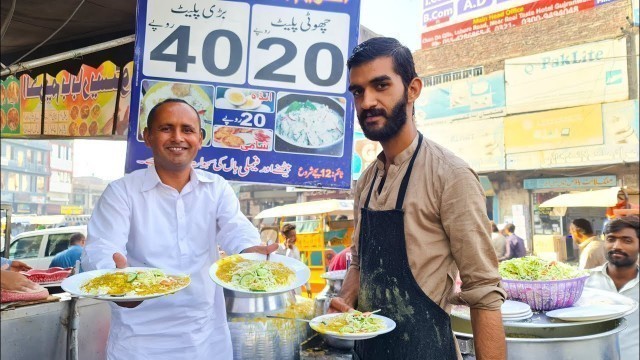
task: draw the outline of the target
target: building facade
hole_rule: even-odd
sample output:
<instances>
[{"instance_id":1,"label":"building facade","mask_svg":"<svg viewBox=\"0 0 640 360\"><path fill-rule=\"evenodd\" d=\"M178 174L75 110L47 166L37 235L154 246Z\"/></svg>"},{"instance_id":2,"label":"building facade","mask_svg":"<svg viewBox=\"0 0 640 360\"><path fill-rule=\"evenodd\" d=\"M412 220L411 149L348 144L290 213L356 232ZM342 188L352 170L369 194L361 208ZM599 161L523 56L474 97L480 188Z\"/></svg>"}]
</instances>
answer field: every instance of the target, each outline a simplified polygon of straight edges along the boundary
<instances>
[{"instance_id":1,"label":"building facade","mask_svg":"<svg viewBox=\"0 0 640 360\"><path fill-rule=\"evenodd\" d=\"M67 140L51 140L50 163L50 170L51 174L49 180L49 190L47 194L47 214L61 214L62 207L70 204L73 188L72 182L73 176L73 141Z\"/></svg>"},{"instance_id":2,"label":"building facade","mask_svg":"<svg viewBox=\"0 0 640 360\"><path fill-rule=\"evenodd\" d=\"M543 0L538 1L516 1L510 8L499 0L472 16L453 9L447 18L437 18L440 13L425 9L423 49L413 53L416 65L425 85L416 105L416 120L422 133L462 156L478 173L488 177L495 192L490 205L495 223L513 222L532 248L536 236L558 237L568 234L568 222L575 217L588 217L597 228L604 222L604 208L574 208L563 216L554 216L549 209L537 207L542 202L561 193L599 189L619 185L633 195L638 193L638 28L633 14L638 12L631 0Z\"/></svg>"},{"instance_id":3,"label":"building facade","mask_svg":"<svg viewBox=\"0 0 640 360\"><path fill-rule=\"evenodd\" d=\"M1 202L12 204L12 211L17 214L45 214L50 175L50 165L49 160L50 146L49 141L17 140L3 139L0 146L1 150L0 160L2 168L1 175Z\"/></svg>"}]
</instances>

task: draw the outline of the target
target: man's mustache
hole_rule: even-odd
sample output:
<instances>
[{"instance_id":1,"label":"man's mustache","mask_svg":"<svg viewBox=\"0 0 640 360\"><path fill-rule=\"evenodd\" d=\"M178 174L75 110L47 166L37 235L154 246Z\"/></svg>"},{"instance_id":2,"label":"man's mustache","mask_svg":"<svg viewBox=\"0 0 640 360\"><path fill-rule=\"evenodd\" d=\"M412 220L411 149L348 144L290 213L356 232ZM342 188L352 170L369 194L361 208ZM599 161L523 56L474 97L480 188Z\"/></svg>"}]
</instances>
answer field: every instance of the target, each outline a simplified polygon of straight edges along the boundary
<instances>
[{"instance_id":1,"label":"man's mustache","mask_svg":"<svg viewBox=\"0 0 640 360\"><path fill-rule=\"evenodd\" d=\"M387 113L384 109L375 108L371 109L362 110L359 117L360 119L364 119L369 116L378 116L387 117Z\"/></svg>"},{"instance_id":2,"label":"man's mustache","mask_svg":"<svg viewBox=\"0 0 640 360\"><path fill-rule=\"evenodd\" d=\"M619 255L628 257L628 254L625 253L621 251L609 251L608 254L610 256L615 255Z\"/></svg>"}]
</instances>

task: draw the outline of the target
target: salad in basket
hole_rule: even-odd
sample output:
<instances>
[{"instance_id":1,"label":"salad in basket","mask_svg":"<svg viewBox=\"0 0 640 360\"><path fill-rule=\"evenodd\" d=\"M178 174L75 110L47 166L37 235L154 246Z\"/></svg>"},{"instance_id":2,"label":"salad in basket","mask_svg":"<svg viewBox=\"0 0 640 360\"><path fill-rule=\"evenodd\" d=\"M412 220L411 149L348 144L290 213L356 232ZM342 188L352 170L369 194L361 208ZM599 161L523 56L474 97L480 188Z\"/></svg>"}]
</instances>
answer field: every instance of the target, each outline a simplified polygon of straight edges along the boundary
<instances>
[{"instance_id":1,"label":"salad in basket","mask_svg":"<svg viewBox=\"0 0 640 360\"><path fill-rule=\"evenodd\" d=\"M499 272L502 278L506 280L535 281L566 280L582 277L588 275L588 271L579 269L571 265L556 261L549 261L533 256L527 256L525 257L512 259L504 261L499 264Z\"/></svg>"}]
</instances>

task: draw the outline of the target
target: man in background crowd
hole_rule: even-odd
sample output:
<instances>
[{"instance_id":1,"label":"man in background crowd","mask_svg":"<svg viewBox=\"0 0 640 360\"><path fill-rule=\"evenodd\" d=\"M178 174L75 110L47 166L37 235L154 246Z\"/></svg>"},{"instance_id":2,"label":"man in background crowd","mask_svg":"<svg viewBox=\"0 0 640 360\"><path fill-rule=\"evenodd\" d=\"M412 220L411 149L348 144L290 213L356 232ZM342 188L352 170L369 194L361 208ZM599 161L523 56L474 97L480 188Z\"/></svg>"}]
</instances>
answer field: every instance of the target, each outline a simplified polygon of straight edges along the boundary
<instances>
[{"instance_id":1,"label":"man in background crowd","mask_svg":"<svg viewBox=\"0 0 640 360\"><path fill-rule=\"evenodd\" d=\"M640 222L638 216L628 216L611 220L605 228L604 237L604 245L606 252L606 263L591 270L591 274L585 286L614 292L638 301L640 297L638 258L640 251ZM639 322L638 309L626 317L628 327L619 334L619 341L621 352L621 359L640 359L639 345Z\"/></svg>"},{"instance_id":2,"label":"man in background crowd","mask_svg":"<svg viewBox=\"0 0 640 360\"><path fill-rule=\"evenodd\" d=\"M588 220L580 218L572 221L569 229L572 237L580 249L579 262L579 269L591 269L606 263L604 247L604 242L595 235L591 224Z\"/></svg>"},{"instance_id":3,"label":"man in background crowd","mask_svg":"<svg viewBox=\"0 0 640 360\"><path fill-rule=\"evenodd\" d=\"M84 234L80 233L75 233L70 237L69 244L69 248L57 254L52 260L50 264L49 268L56 267L67 268L75 266L76 262L80 260L85 242L85 238Z\"/></svg>"},{"instance_id":4,"label":"man in background crowd","mask_svg":"<svg viewBox=\"0 0 640 360\"><path fill-rule=\"evenodd\" d=\"M490 222L492 230L492 237L491 242L498 259L502 258L506 252L506 239L504 235L500 232L496 224L492 221Z\"/></svg>"},{"instance_id":5,"label":"man in background crowd","mask_svg":"<svg viewBox=\"0 0 640 360\"><path fill-rule=\"evenodd\" d=\"M515 224L507 224L504 229L504 232L506 236L506 251L504 256L499 259L500 261L524 257L526 254L526 250L523 238L518 237L514 232L515 230Z\"/></svg>"}]
</instances>

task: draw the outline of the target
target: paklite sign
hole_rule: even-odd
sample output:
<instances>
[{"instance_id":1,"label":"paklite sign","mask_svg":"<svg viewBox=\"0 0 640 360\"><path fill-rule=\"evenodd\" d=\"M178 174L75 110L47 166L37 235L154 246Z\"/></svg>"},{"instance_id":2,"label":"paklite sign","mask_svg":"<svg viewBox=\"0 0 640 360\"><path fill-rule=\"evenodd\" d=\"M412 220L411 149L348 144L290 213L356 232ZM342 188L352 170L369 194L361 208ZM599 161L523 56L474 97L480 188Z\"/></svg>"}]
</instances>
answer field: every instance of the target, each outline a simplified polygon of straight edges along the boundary
<instances>
[{"instance_id":1,"label":"paklite sign","mask_svg":"<svg viewBox=\"0 0 640 360\"><path fill-rule=\"evenodd\" d=\"M229 180L330 188L349 188L351 184L351 158L353 138L353 103L347 88L347 71L345 63L358 38L359 0L290 1L272 0L211 2L198 0L186 2L142 0L138 2L135 68L132 91L126 172L145 167L152 162L151 151L144 145L142 137L149 111L159 102L168 98L181 98L193 105L200 116L204 137L203 147L195 160L194 167L219 174Z\"/></svg>"}]
</instances>

